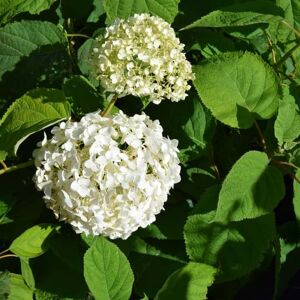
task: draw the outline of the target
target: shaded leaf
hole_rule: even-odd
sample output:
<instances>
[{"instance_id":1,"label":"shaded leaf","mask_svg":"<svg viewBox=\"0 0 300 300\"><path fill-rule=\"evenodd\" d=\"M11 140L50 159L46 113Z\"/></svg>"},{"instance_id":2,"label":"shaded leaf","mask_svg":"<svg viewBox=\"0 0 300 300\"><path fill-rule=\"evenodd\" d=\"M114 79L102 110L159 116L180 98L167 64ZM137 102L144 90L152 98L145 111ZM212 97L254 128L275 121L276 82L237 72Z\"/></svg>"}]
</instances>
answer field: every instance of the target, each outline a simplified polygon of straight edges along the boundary
<instances>
[{"instance_id":1,"label":"shaded leaf","mask_svg":"<svg viewBox=\"0 0 300 300\"><path fill-rule=\"evenodd\" d=\"M31 14L38 14L42 11L47 9L57 0L5 0L1 0L0 5L0 23L5 23L11 19L18 14L22 13L27 12Z\"/></svg>"},{"instance_id":2,"label":"shaded leaf","mask_svg":"<svg viewBox=\"0 0 300 300\"><path fill-rule=\"evenodd\" d=\"M215 219L215 221L220 221L227 222L259 217L272 212L279 202L283 197L285 193L285 189L283 177L279 170L271 166L268 166L269 160L266 154L258 151L250 151L243 155L235 164L230 171L223 183L220 191L218 204Z\"/></svg>"},{"instance_id":3,"label":"shaded leaf","mask_svg":"<svg viewBox=\"0 0 300 300\"><path fill-rule=\"evenodd\" d=\"M47 250L48 246L46 243L47 239L52 234L56 227L55 225L49 224L40 224L32 227L33 228L28 229L17 238L13 241L9 248L13 253L20 257L31 258L39 256L43 254Z\"/></svg>"},{"instance_id":4,"label":"shaded leaf","mask_svg":"<svg viewBox=\"0 0 300 300\"><path fill-rule=\"evenodd\" d=\"M250 219L237 222L233 222L226 224L212 221L216 212L212 212L202 215L194 215L189 217L184 230L187 252L191 259L197 262L203 263L217 267L220 271L218 278L219 281L226 281L235 279L245 275L259 266L263 259L265 253L268 249L272 240L275 235L275 228L274 217L270 214L254 219Z\"/></svg>"},{"instance_id":5,"label":"shaded leaf","mask_svg":"<svg viewBox=\"0 0 300 300\"><path fill-rule=\"evenodd\" d=\"M208 287L212 285L216 273L216 269L208 265L193 262L189 262L187 265L170 275L154 299L161 300L185 299L194 300L206 300L207 291Z\"/></svg>"}]
</instances>

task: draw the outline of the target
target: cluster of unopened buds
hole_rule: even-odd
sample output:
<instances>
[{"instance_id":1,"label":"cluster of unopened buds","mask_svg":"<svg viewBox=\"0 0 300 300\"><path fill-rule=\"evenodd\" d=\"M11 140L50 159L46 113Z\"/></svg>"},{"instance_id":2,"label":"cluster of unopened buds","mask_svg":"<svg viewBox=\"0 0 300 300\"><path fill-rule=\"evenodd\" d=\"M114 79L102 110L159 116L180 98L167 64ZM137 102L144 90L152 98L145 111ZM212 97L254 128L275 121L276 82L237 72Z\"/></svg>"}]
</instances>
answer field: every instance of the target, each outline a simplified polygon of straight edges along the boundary
<instances>
[{"instance_id":1,"label":"cluster of unopened buds","mask_svg":"<svg viewBox=\"0 0 300 300\"><path fill-rule=\"evenodd\" d=\"M88 235L104 235L112 239L119 238L126 239L140 227L144 228L155 221L156 215L163 209L169 193L175 184L180 181L180 166L178 156L178 141L164 137L162 128L158 120L153 121L144 113L130 117L120 111L111 117L97 111L86 115L78 122L69 120L60 124L52 129L53 136L49 139L45 137L33 154L37 170L34 178L37 188L43 192L46 205L53 210L57 218L70 224L77 233L84 233ZM158 17L143 14L131 17L127 20L117 20L114 24L107 28L104 36L98 38L92 56L95 74L105 89L120 97L130 94L142 97L149 97L150 101L158 103L163 99L178 101L184 99L189 88L188 81L193 78L190 64L182 52L183 48L170 25Z\"/></svg>"}]
</instances>

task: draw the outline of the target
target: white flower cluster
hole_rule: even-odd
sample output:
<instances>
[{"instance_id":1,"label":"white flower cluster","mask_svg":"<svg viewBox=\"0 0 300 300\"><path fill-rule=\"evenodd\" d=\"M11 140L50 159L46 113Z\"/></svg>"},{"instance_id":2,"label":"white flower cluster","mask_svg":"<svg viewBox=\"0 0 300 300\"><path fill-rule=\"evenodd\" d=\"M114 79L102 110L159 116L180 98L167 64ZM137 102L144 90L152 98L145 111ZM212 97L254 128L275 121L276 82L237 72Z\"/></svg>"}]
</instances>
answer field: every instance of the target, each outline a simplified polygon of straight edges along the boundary
<instances>
[{"instance_id":1,"label":"white flower cluster","mask_svg":"<svg viewBox=\"0 0 300 300\"><path fill-rule=\"evenodd\" d=\"M145 227L155 220L155 215L161 211L169 193L174 184L180 181L180 171L179 160L177 156L177 140L173 140L163 137L162 128L158 121L153 121L145 114L129 117L120 112L111 118L100 116L98 112L88 114L82 118L80 122L66 121L52 129L53 136L49 141L46 137L34 152L35 164L37 168L34 180L38 189L44 191L44 198L48 207L52 209L58 218L71 224L77 233L108 236L112 239L119 238L125 239L139 227Z\"/></svg>"},{"instance_id":2,"label":"white flower cluster","mask_svg":"<svg viewBox=\"0 0 300 300\"><path fill-rule=\"evenodd\" d=\"M125 20L120 19L106 29L104 36L101 36L96 39L96 45L93 51L93 66L94 72L104 88L110 92L117 93L119 97L130 95L142 97L149 97L149 100L157 104L164 99L169 99L175 102L185 99L186 93L190 88L188 81L195 79L192 70L191 65L187 60L183 52L184 46L176 36L174 31L169 24L162 19L148 14L137 14Z\"/></svg>"}]
</instances>

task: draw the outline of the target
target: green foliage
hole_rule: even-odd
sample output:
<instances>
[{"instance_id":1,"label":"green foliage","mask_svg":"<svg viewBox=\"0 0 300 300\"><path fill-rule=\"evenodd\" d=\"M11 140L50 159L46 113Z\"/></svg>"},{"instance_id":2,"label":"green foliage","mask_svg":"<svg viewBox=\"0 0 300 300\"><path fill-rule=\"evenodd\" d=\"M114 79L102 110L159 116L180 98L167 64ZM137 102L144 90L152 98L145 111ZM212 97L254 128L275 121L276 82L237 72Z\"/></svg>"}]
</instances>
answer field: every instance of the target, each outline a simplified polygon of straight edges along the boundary
<instances>
[{"instance_id":1,"label":"green foliage","mask_svg":"<svg viewBox=\"0 0 300 300\"><path fill-rule=\"evenodd\" d=\"M21 235L13 241L9 248L15 254L20 257L29 258L33 258L42 255L46 250L47 245L46 241L53 232L55 230L55 226L51 224L40 224L34 226L26 231Z\"/></svg>"},{"instance_id":2,"label":"green foliage","mask_svg":"<svg viewBox=\"0 0 300 300\"><path fill-rule=\"evenodd\" d=\"M280 102L279 107L278 114L274 125L275 135L278 141L279 145L283 145L285 143L293 142L300 134L300 118L299 109L297 105L293 96L286 94Z\"/></svg>"},{"instance_id":3,"label":"green foliage","mask_svg":"<svg viewBox=\"0 0 300 300\"><path fill-rule=\"evenodd\" d=\"M225 224L220 222L214 221L215 211L201 215L194 215L188 218L184 231L185 239L188 255L192 260L214 266L219 269L218 279L222 281L226 281L235 279L245 275L260 265L263 259L264 255L268 249L275 234L275 228L274 217L270 214L258 218Z\"/></svg>"},{"instance_id":4,"label":"green foliage","mask_svg":"<svg viewBox=\"0 0 300 300\"><path fill-rule=\"evenodd\" d=\"M117 18L127 18L132 15L136 13L151 13L152 15L156 15L162 18L171 23L174 19L178 12L178 6L179 0L141 0L143 1L135 0L104 0L103 5L105 11L107 15L107 23L111 23Z\"/></svg>"},{"instance_id":5,"label":"green foliage","mask_svg":"<svg viewBox=\"0 0 300 300\"><path fill-rule=\"evenodd\" d=\"M294 192L293 202L294 210L297 222L298 222L299 228L300 230L300 183L298 181L294 180L293 188ZM298 170L296 174L296 177L299 178L300 176L300 170Z\"/></svg>"},{"instance_id":6,"label":"green foliage","mask_svg":"<svg viewBox=\"0 0 300 300\"><path fill-rule=\"evenodd\" d=\"M300 241L300 0L221 0L217 1L173 0L0 0L0 299L24 300L149 299L220 299L224 300L245 299L298 299L297 281L299 277ZM95 77L93 61L91 57L96 36L104 33L107 26L119 18L126 18L137 13L148 13L162 18L171 24L178 38L185 44L184 53L192 65L195 76L186 99L177 103L165 100L158 105L130 96L119 98L111 111L112 115L120 109L129 115L140 114L143 110L153 120L158 120L163 128L164 136L178 140L181 165L181 181L174 186L162 211L151 225L137 230L126 240L108 240L104 237L78 235L66 224L57 219L46 206L41 193L37 191L32 180L35 171L31 155L45 133L50 139L52 126L64 120L78 120L87 113L107 108L111 96Z\"/></svg>"},{"instance_id":7,"label":"green foliage","mask_svg":"<svg viewBox=\"0 0 300 300\"><path fill-rule=\"evenodd\" d=\"M282 18L279 16L282 14L282 10L271 1L251 1L243 3L238 3L234 5L227 6L219 10L216 10L196 21L190 25L184 28L189 29L197 27L220 27L241 26L245 26L255 24L269 23L271 22L280 21Z\"/></svg>"},{"instance_id":8,"label":"green foliage","mask_svg":"<svg viewBox=\"0 0 300 300\"><path fill-rule=\"evenodd\" d=\"M32 300L33 294L32 290L27 286L26 285L22 277L23 276L17 275L19 274L10 273L9 276L10 294L9 292L8 300L17 300L21 299L28 300Z\"/></svg>"},{"instance_id":9,"label":"green foliage","mask_svg":"<svg viewBox=\"0 0 300 300\"><path fill-rule=\"evenodd\" d=\"M0 4L0 23L5 23L10 20L16 15L21 13L28 12L31 14L38 14L42 11L47 9L57 0L46 0L42 1L38 0L3 0Z\"/></svg>"},{"instance_id":10,"label":"green foliage","mask_svg":"<svg viewBox=\"0 0 300 300\"><path fill-rule=\"evenodd\" d=\"M1 124L0 133L0 149L11 155L16 155L18 148L23 141L30 135L63 120L68 118L70 115L70 105L66 100L62 92L58 90L46 89L38 89L28 93L13 103L3 117L0 123Z\"/></svg>"},{"instance_id":11,"label":"green foliage","mask_svg":"<svg viewBox=\"0 0 300 300\"><path fill-rule=\"evenodd\" d=\"M194 84L203 102L211 111L215 118L227 125L239 128L248 128L252 126L255 119L269 119L277 112L279 97L279 89L277 79L273 70L256 55L249 53L233 52L231 53L226 53L204 62L193 69L196 75Z\"/></svg>"},{"instance_id":12,"label":"green foliage","mask_svg":"<svg viewBox=\"0 0 300 300\"><path fill-rule=\"evenodd\" d=\"M269 213L272 212L284 195L284 184L282 175L277 169L271 166L268 166L269 162L267 155L263 153L255 151L251 151L243 155L232 168L223 183L221 188L216 212L215 221L224 222L240 221L244 219L256 218ZM239 182L237 187L237 182Z\"/></svg>"},{"instance_id":13,"label":"green foliage","mask_svg":"<svg viewBox=\"0 0 300 300\"><path fill-rule=\"evenodd\" d=\"M181 299L202 300L206 299L207 288L212 285L216 271L214 268L208 265L191 262L190 261L187 265L170 275L163 286L159 291L155 299L160 300L174 299L178 298Z\"/></svg>"},{"instance_id":14,"label":"green foliage","mask_svg":"<svg viewBox=\"0 0 300 300\"><path fill-rule=\"evenodd\" d=\"M0 78L7 72L12 70L23 57L27 56L40 47L48 45L62 44L66 44L66 41L62 31L58 27L53 24L48 22L32 21L23 21L9 24L0 29L0 57L1 67Z\"/></svg>"},{"instance_id":15,"label":"green foliage","mask_svg":"<svg viewBox=\"0 0 300 300\"><path fill-rule=\"evenodd\" d=\"M90 248L86 253L84 257L84 273L85 279L91 291L96 299L118 299L122 300L129 299L131 292L133 281L133 274L128 261L123 253L119 250L117 246L102 237L98 237L93 243Z\"/></svg>"}]
</instances>

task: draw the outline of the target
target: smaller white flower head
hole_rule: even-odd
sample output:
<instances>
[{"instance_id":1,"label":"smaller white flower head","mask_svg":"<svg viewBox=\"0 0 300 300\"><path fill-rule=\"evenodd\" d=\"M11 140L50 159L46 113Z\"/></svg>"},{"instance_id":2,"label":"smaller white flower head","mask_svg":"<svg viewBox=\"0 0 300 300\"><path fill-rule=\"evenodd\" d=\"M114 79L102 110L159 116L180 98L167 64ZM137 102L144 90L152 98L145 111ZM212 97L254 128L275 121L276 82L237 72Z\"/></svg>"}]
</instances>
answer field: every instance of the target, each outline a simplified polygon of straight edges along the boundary
<instances>
[{"instance_id":1,"label":"smaller white flower head","mask_svg":"<svg viewBox=\"0 0 300 300\"><path fill-rule=\"evenodd\" d=\"M162 128L158 121L153 121L145 114L129 117L120 112L111 118L99 116L99 111L85 115L80 122L66 121L52 129L53 137L49 140L45 137L43 141L38 144L39 148L34 151L35 164L37 168L34 180L38 189L44 192L44 198L46 205L54 211L56 217L71 224L77 233L108 236L112 239L119 238L125 239L140 227L145 227L155 221L155 216L162 210L170 190L180 179L180 169L178 156L177 141L163 137Z\"/></svg>"},{"instance_id":2,"label":"smaller white flower head","mask_svg":"<svg viewBox=\"0 0 300 300\"><path fill-rule=\"evenodd\" d=\"M142 97L149 97L149 100L157 104L164 99L168 99L175 102L185 99L190 88L188 81L194 79L191 66L183 53L184 45L180 43L169 23L158 17L147 14L136 14L126 20L120 19L116 20L111 26L107 27L104 36L99 36L96 41L92 56L93 58L93 71L105 89L110 92L117 93L120 97L128 95L132 95Z\"/></svg>"}]
</instances>

